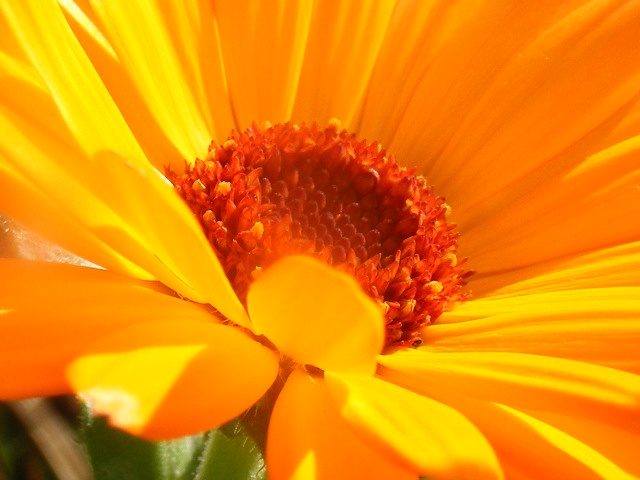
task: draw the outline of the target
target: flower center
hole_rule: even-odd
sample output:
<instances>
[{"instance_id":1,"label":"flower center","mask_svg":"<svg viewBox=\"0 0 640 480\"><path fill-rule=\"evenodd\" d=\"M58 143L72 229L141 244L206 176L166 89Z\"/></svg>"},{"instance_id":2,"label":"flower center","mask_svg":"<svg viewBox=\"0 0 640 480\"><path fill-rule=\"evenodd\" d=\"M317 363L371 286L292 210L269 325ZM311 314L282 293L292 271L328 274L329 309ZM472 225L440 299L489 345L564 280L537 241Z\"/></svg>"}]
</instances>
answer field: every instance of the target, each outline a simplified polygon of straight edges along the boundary
<instances>
[{"instance_id":1,"label":"flower center","mask_svg":"<svg viewBox=\"0 0 640 480\"><path fill-rule=\"evenodd\" d=\"M265 268L286 255L308 254L354 276L366 292L384 309L386 325L386 346L417 346L421 344L420 329L434 321L449 304L464 298L460 291L465 274L456 258L456 234L446 220L449 207L415 171L403 168L376 143L368 144L343 130L334 122L325 128L287 124L261 127L256 124L242 133L233 132L223 145L212 143L204 160L199 159L181 175L168 171L167 176L199 220L228 277L240 299L245 302L249 286Z\"/></svg>"}]
</instances>

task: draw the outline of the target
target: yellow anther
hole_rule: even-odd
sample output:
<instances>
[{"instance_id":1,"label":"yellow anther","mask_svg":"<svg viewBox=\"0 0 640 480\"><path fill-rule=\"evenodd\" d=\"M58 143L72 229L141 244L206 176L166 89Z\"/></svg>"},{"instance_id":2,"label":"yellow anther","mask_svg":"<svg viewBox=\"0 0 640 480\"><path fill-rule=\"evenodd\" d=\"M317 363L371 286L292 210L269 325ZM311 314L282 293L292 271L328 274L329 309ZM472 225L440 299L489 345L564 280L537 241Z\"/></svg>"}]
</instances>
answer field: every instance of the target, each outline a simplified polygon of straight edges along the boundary
<instances>
[{"instance_id":1,"label":"yellow anther","mask_svg":"<svg viewBox=\"0 0 640 480\"><path fill-rule=\"evenodd\" d=\"M452 266L456 266L458 262L457 260L457 256L455 254L449 253L444 255L441 258L442 261L448 261L451 265Z\"/></svg>"},{"instance_id":2,"label":"yellow anther","mask_svg":"<svg viewBox=\"0 0 640 480\"><path fill-rule=\"evenodd\" d=\"M417 303L415 299L408 299L408 300L401 302L399 313L399 316L402 317L411 314L414 310Z\"/></svg>"},{"instance_id":3,"label":"yellow anther","mask_svg":"<svg viewBox=\"0 0 640 480\"><path fill-rule=\"evenodd\" d=\"M223 144L223 148L228 151L234 150L237 148L237 144L234 139L229 139Z\"/></svg>"},{"instance_id":4,"label":"yellow anther","mask_svg":"<svg viewBox=\"0 0 640 480\"><path fill-rule=\"evenodd\" d=\"M230 182L221 182L217 184L217 185L214 192L214 197L217 198L219 197L228 195L231 190L232 186Z\"/></svg>"},{"instance_id":5,"label":"yellow anther","mask_svg":"<svg viewBox=\"0 0 640 480\"><path fill-rule=\"evenodd\" d=\"M341 130L342 128L342 123L339 119L335 118L331 118L328 123L330 124L328 125L337 129L337 130Z\"/></svg>"},{"instance_id":6,"label":"yellow anther","mask_svg":"<svg viewBox=\"0 0 640 480\"><path fill-rule=\"evenodd\" d=\"M257 222L251 227L250 231L254 236L256 239L260 239L262 236L264 232L264 226L261 222Z\"/></svg>"},{"instance_id":7,"label":"yellow anther","mask_svg":"<svg viewBox=\"0 0 640 480\"><path fill-rule=\"evenodd\" d=\"M205 223L211 223L216 222L217 219L215 213L211 210L206 210L203 215L203 219Z\"/></svg>"},{"instance_id":8,"label":"yellow anther","mask_svg":"<svg viewBox=\"0 0 640 480\"><path fill-rule=\"evenodd\" d=\"M206 186L200 179L196 179L198 180L194 181L191 188L195 191L198 192L205 192L206 190Z\"/></svg>"}]
</instances>

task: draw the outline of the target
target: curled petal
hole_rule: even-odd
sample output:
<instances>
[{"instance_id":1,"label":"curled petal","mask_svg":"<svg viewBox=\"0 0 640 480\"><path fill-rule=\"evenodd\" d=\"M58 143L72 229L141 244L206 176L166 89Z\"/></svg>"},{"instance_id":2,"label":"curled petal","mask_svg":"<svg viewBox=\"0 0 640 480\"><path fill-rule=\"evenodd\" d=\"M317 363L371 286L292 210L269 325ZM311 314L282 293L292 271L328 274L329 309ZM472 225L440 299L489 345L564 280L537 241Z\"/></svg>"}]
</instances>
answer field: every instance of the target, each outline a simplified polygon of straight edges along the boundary
<instances>
[{"instance_id":1,"label":"curled petal","mask_svg":"<svg viewBox=\"0 0 640 480\"><path fill-rule=\"evenodd\" d=\"M376 355L381 351L383 344L383 322L381 310L369 299L352 277L336 270L310 257L302 256L289 256L274 264L251 285L248 297L248 308L252 321L259 332L265 335L284 353L300 363L310 364L323 369L346 373L372 375L376 367Z\"/></svg>"},{"instance_id":2,"label":"curled petal","mask_svg":"<svg viewBox=\"0 0 640 480\"><path fill-rule=\"evenodd\" d=\"M123 327L142 322L167 319L215 320L211 313L199 305L178 299L159 283L139 281L106 271L72 265L8 259L1 259L0 264L0 356L0 398L8 399L69 393L71 389L64 374L64 369L89 344Z\"/></svg>"},{"instance_id":3,"label":"curled petal","mask_svg":"<svg viewBox=\"0 0 640 480\"><path fill-rule=\"evenodd\" d=\"M276 355L235 328L223 325L185 319L142 323L117 331L95 343L69 367L67 374L74 389L90 401L96 414L108 416L111 424L136 435L151 439L166 439L197 433L217 426L239 415L263 395L275 378L278 370L278 359Z\"/></svg>"}]
</instances>

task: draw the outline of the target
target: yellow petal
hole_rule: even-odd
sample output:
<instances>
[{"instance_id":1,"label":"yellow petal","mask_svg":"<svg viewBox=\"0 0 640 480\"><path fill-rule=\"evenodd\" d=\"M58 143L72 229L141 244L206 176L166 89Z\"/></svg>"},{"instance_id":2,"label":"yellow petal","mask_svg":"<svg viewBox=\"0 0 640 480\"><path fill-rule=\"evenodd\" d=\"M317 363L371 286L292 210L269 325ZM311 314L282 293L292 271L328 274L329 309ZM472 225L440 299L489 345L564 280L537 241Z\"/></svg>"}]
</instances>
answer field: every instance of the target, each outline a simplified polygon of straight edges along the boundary
<instances>
[{"instance_id":1,"label":"yellow petal","mask_svg":"<svg viewBox=\"0 0 640 480\"><path fill-rule=\"evenodd\" d=\"M77 255L109 270L139 279L152 280L152 276L148 273L123 257L82 226L67 212L45 197L41 191L33 186L9 165L0 162L0 190L4 193L0 197L0 211L19 222L33 232L38 232L52 242Z\"/></svg>"},{"instance_id":2,"label":"yellow petal","mask_svg":"<svg viewBox=\"0 0 640 480\"><path fill-rule=\"evenodd\" d=\"M122 327L136 323L161 319L190 319L204 321L215 320L210 313L197 305L171 296L160 284L139 281L101 270L62 264L2 259L0 263L0 327L3 333L0 338L0 397L5 399L66 393L71 390L64 376L64 369L87 344Z\"/></svg>"},{"instance_id":3,"label":"yellow petal","mask_svg":"<svg viewBox=\"0 0 640 480\"><path fill-rule=\"evenodd\" d=\"M52 208L64 211L84 229L119 254L128 258L135 264L157 276L170 277L181 289L185 286L147 248L135 234L135 229L128 226L103 201L94 187L98 185L105 189L104 181L78 150L44 130L0 106L0 131L5 133L0 138L0 160L3 172L8 172L7 182L15 182L11 189L20 189L22 184L40 193L29 202L45 201L44 210ZM8 209L21 214L17 220L34 226L31 212L16 205ZM44 230L39 232L45 235L50 232ZM91 261L98 260L91 257L86 258ZM7 197L2 203L12 200Z\"/></svg>"},{"instance_id":4,"label":"yellow petal","mask_svg":"<svg viewBox=\"0 0 640 480\"><path fill-rule=\"evenodd\" d=\"M0 52L0 104L17 113L24 118L28 118L29 123L36 125L40 128L50 132L54 136L68 143L74 143L73 136L67 127L55 103L42 79L32 66L26 62L11 56L4 52ZM8 28L0 25L0 28Z\"/></svg>"},{"instance_id":5,"label":"yellow petal","mask_svg":"<svg viewBox=\"0 0 640 480\"><path fill-rule=\"evenodd\" d=\"M503 315L520 315L523 321L538 318L542 319L555 312L558 320L566 316L580 317L590 312L599 315L609 312L620 317L631 314L639 309L638 286L605 287L600 288L590 288L555 291L528 295L491 296L462 303L456 306L451 312L447 312L440 317L437 325L462 322Z\"/></svg>"},{"instance_id":6,"label":"yellow petal","mask_svg":"<svg viewBox=\"0 0 640 480\"><path fill-rule=\"evenodd\" d=\"M334 117L340 119L347 128L353 129L353 118L357 107L365 91L396 2L387 0L374 2L366 1L347 2L335 0L324 2L315 2L313 9L292 118L298 122L316 121L322 125Z\"/></svg>"},{"instance_id":7,"label":"yellow petal","mask_svg":"<svg viewBox=\"0 0 640 480\"><path fill-rule=\"evenodd\" d=\"M371 480L417 480L417 473L401 468L360 441L343 421L335 407L323 380L311 377L299 370L295 370L288 379L276 402L270 422L266 451L268 472L270 480L351 480L357 478L365 478Z\"/></svg>"},{"instance_id":8,"label":"yellow petal","mask_svg":"<svg viewBox=\"0 0 640 480\"><path fill-rule=\"evenodd\" d=\"M437 394L437 398L459 410L477 426L491 443L499 457L507 478L529 479L534 480L550 478L596 480L607 479L632 480L630 476L622 471L620 467L594 449L565 433L523 413L504 406L440 390Z\"/></svg>"},{"instance_id":9,"label":"yellow petal","mask_svg":"<svg viewBox=\"0 0 640 480\"><path fill-rule=\"evenodd\" d=\"M91 163L76 151L56 138L25 121L11 112L4 112L0 107L0 129L8 135L0 137L0 161L9 161L11 165L1 169L19 174L18 183L26 183L37 190L57 208L65 211L93 236L170 287L187 297L200 302L215 302L220 311L239 324L249 325L247 315L228 282L216 257L192 214L178 196L171 185L147 162L137 164L112 152L99 152Z\"/></svg>"},{"instance_id":10,"label":"yellow petal","mask_svg":"<svg viewBox=\"0 0 640 480\"><path fill-rule=\"evenodd\" d=\"M566 415L554 413L526 410L525 413L568 435L591 448L625 471L640 478L640 463L636 454L640 449L640 430L631 431L618 428L610 424L604 423L596 419L576 417L570 414Z\"/></svg>"},{"instance_id":11,"label":"yellow petal","mask_svg":"<svg viewBox=\"0 0 640 480\"><path fill-rule=\"evenodd\" d=\"M461 305L439 317L438 324L427 327L422 335L426 345L420 349L433 352L500 351L531 353L584 361L640 373L639 353L637 345L640 340L640 295L638 287L615 287L611 288L572 290L539 294L474 300Z\"/></svg>"},{"instance_id":12,"label":"yellow petal","mask_svg":"<svg viewBox=\"0 0 640 480\"><path fill-rule=\"evenodd\" d=\"M18 38L13 33L8 23L8 20L4 14L0 16L0 42L2 54L12 58L21 63L28 63L28 58Z\"/></svg>"},{"instance_id":13,"label":"yellow petal","mask_svg":"<svg viewBox=\"0 0 640 480\"><path fill-rule=\"evenodd\" d=\"M545 411L569 413L574 415L605 420L609 423L632 430L640 427L640 377L622 371L574 361L544 356L502 352L444 353L432 353L414 350L379 356L379 363L423 382L425 392L442 388L473 397L500 403L517 408L531 408Z\"/></svg>"},{"instance_id":14,"label":"yellow petal","mask_svg":"<svg viewBox=\"0 0 640 480\"><path fill-rule=\"evenodd\" d=\"M355 430L361 440L406 468L427 477L470 479L499 479L503 477L498 461L490 445L473 424L457 411L436 401L376 378L348 377L326 373L326 382L328 389L343 417Z\"/></svg>"},{"instance_id":15,"label":"yellow petal","mask_svg":"<svg viewBox=\"0 0 640 480\"><path fill-rule=\"evenodd\" d=\"M601 478L621 480L634 480L632 476L623 471L604 456L563 432L535 419L515 410L502 406L501 408L512 414L516 419L522 421L530 431L543 439L553 447L568 455L573 460L581 463L592 472L585 472L579 476L564 476L564 478ZM524 465L515 463L524 474L531 475L531 466L528 461ZM544 461L551 464L548 456ZM529 443L527 448L536 448ZM556 472L562 469L554 468ZM533 478L545 478L537 476Z\"/></svg>"},{"instance_id":16,"label":"yellow petal","mask_svg":"<svg viewBox=\"0 0 640 480\"><path fill-rule=\"evenodd\" d=\"M99 27L100 23L98 18L86 1L59 0L60 5L64 8L68 22L76 38L90 59L93 66L100 77L137 140L149 161L158 169L163 170L169 163L181 168L184 164L184 159L175 146L165 134L137 88L133 79L126 70L110 44L104 36Z\"/></svg>"},{"instance_id":17,"label":"yellow petal","mask_svg":"<svg viewBox=\"0 0 640 480\"><path fill-rule=\"evenodd\" d=\"M248 308L251 319L257 330L275 344L278 349L298 362L333 371L355 374L372 375L376 367L375 357L382 349L384 339L382 310L364 293L353 277L338 271L310 257L302 256L288 256L270 267L251 285L248 295Z\"/></svg>"},{"instance_id":18,"label":"yellow petal","mask_svg":"<svg viewBox=\"0 0 640 480\"><path fill-rule=\"evenodd\" d=\"M244 129L254 121L262 122L281 123L290 119L308 34L313 2L308 0L294 2L283 0L264 2L248 0L215 0L213 6L219 31L221 49L231 100L239 129Z\"/></svg>"},{"instance_id":19,"label":"yellow petal","mask_svg":"<svg viewBox=\"0 0 640 480\"><path fill-rule=\"evenodd\" d=\"M142 162L146 161L137 143L105 87L72 32L56 2L52 0L26 0L22 2L14 2L3 0L0 4L7 15L10 26L25 48L31 60L51 92L67 124L85 153L89 156L100 149L112 148L129 157L135 162Z\"/></svg>"},{"instance_id":20,"label":"yellow petal","mask_svg":"<svg viewBox=\"0 0 640 480\"><path fill-rule=\"evenodd\" d=\"M155 321L141 323L119 330L91 345L66 371L73 389L90 401L96 414L109 416L110 423L131 433L151 439L166 439L192 434L213 428L241 414L264 394L275 378L278 370L278 356L233 327L182 318L177 320Z\"/></svg>"},{"instance_id":21,"label":"yellow petal","mask_svg":"<svg viewBox=\"0 0 640 480\"><path fill-rule=\"evenodd\" d=\"M206 149L212 138L194 98L167 29L158 3L151 0L134 0L126 2L97 0L90 2L104 26L107 38L146 102L154 117L166 135L186 160L190 161L206 153Z\"/></svg>"},{"instance_id":22,"label":"yellow petal","mask_svg":"<svg viewBox=\"0 0 640 480\"><path fill-rule=\"evenodd\" d=\"M203 234L200 226L168 181L149 165L133 166L125 159L111 152L100 152L95 159L96 176L103 182L94 186L109 205L138 235L142 241L171 272L171 277L152 271L159 280L186 296L198 301L207 301L236 323L246 326L250 325L244 308L236 296L215 254ZM130 259L137 260L133 254Z\"/></svg>"},{"instance_id":23,"label":"yellow petal","mask_svg":"<svg viewBox=\"0 0 640 480\"><path fill-rule=\"evenodd\" d=\"M197 104L215 140L222 141L235 126L222 59L213 2L206 0L187 0L179 2L159 2L165 22L169 25L169 32L172 36L172 43L176 49L191 92L197 100Z\"/></svg>"}]
</instances>

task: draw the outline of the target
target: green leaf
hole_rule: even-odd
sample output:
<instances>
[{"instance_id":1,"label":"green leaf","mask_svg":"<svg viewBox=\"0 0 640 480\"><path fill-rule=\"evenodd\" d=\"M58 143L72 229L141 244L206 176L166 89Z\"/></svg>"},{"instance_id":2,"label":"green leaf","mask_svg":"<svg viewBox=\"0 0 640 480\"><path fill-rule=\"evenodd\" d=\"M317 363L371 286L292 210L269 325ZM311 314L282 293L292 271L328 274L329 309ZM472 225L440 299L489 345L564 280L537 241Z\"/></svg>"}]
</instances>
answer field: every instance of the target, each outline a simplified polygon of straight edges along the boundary
<instances>
[{"instance_id":1,"label":"green leaf","mask_svg":"<svg viewBox=\"0 0 640 480\"><path fill-rule=\"evenodd\" d=\"M264 459L262 451L247 427L239 420L233 420L222 427L210 432L208 443L203 455L203 459L195 480L266 480L266 472Z\"/></svg>"},{"instance_id":2,"label":"green leaf","mask_svg":"<svg viewBox=\"0 0 640 480\"><path fill-rule=\"evenodd\" d=\"M207 439L207 433L164 442L152 442L143 440L116 429L109 427L103 418L93 417L86 408L83 414L82 436L94 471L95 480L191 480L195 477Z\"/></svg>"}]
</instances>

